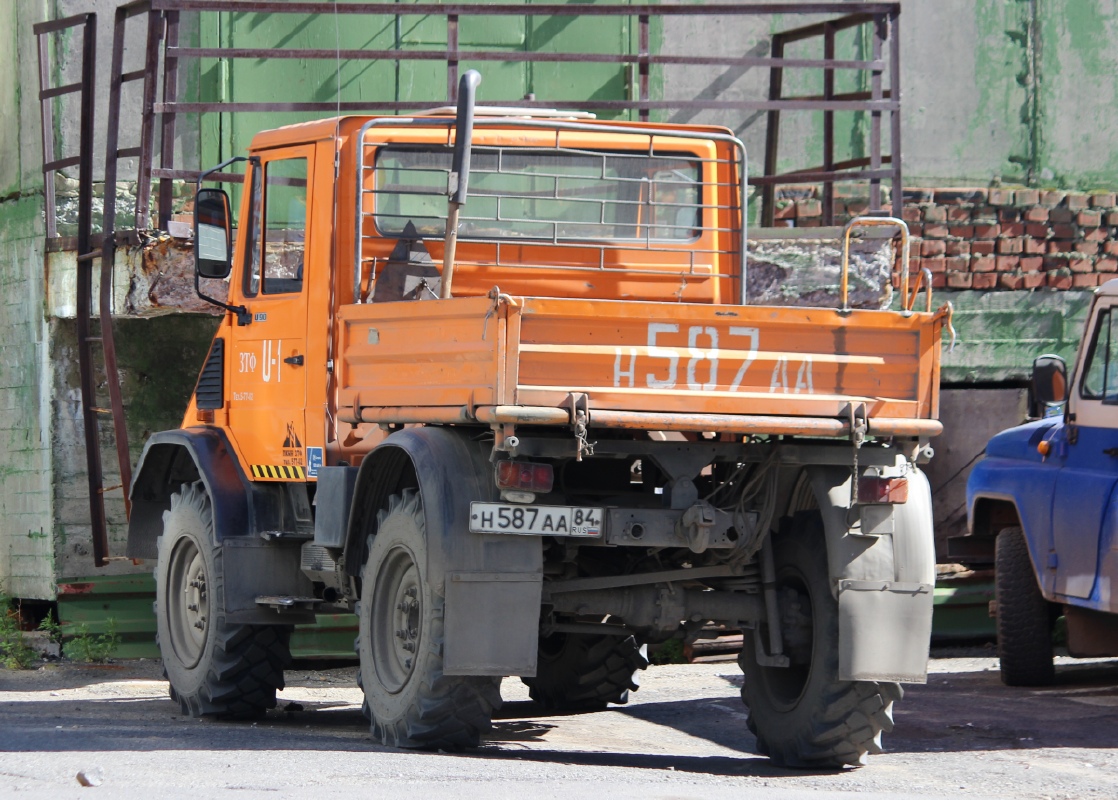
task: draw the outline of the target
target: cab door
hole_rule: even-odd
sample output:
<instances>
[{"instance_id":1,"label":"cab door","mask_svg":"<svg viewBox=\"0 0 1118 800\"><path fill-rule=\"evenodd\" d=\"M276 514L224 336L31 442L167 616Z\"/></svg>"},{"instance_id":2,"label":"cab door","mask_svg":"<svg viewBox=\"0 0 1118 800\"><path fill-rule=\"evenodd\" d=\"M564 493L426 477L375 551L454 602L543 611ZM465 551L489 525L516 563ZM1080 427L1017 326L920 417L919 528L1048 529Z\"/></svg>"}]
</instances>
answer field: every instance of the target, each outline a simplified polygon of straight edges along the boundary
<instances>
[{"instance_id":1,"label":"cab door","mask_svg":"<svg viewBox=\"0 0 1118 800\"><path fill-rule=\"evenodd\" d=\"M1118 478L1118 306L1113 298L1102 298L1096 305L1089 323L1091 333L1085 352L1081 354L1069 402L1063 458L1054 493L1052 513L1052 551L1047 568L1054 571L1053 591L1057 594L1073 598L1090 598L1095 587L1101 541L1113 541L1115 516L1110 512Z\"/></svg>"},{"instance_id":2,"label":"cab door","mask_svg":"<svg viewBox=\"0 0 1118 800\"><path fill-rule=\"evenodd\" d=\"M240 293L252 319L248 325L234 325L231 336L231 389L229 405L229 425L252 480L303 480L306 476L306 373L308 249L308 178L313 172L314 147L302 146L266 151L251 171L251 213L240 234L248 237Z\"/></svg>"}]
</instances>

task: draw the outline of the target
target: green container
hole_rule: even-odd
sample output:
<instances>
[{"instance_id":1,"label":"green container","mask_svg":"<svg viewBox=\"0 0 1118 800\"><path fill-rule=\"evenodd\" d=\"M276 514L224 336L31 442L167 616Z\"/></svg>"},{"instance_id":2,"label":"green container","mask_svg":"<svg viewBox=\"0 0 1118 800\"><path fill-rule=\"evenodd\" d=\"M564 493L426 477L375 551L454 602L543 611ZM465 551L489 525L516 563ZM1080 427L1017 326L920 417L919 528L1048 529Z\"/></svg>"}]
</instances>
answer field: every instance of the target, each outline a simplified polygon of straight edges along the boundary
<instances>
[{"instance_id":1,"label":"green container","mask_svg":"<svg viewBox=\"0 0 1118 800\"><path fill-rule=\"evenodd\" d=\"M60 584L58 588L58 614L65 638L71 640L82 624L90 635L105 634L111 618L121 642L111 656L115 658L158 658L160 654L155 642L156 624L154 609L155 584L153 576L146 574L122 576L96 576ZM291 640L292 657L303 660L351 660L355 658L353 644L357 629L357 618L351 614L319 615L315 624L297 625Z\"/></svg>"}]
</instances>

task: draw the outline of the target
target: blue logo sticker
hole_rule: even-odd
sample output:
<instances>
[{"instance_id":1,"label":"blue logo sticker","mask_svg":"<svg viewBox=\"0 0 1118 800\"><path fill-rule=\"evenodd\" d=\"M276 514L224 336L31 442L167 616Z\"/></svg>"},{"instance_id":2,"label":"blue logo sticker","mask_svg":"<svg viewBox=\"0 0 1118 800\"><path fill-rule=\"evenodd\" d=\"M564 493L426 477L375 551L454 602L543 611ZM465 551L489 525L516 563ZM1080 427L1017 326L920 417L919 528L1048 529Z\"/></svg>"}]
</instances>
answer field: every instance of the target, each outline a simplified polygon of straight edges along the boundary
<instances>
[{"instance_id":1,"label":"blue logo sticker","mask_svg":"<svg viewBox=\"0 0 1118 800\"><path fill-rule=\"evenodd\" d=\"M323 447L306 447L307 457L306 461L307 465L307 473L308 477L317 477L319 468L323 466Z\"/></svg>"}]
</instances>

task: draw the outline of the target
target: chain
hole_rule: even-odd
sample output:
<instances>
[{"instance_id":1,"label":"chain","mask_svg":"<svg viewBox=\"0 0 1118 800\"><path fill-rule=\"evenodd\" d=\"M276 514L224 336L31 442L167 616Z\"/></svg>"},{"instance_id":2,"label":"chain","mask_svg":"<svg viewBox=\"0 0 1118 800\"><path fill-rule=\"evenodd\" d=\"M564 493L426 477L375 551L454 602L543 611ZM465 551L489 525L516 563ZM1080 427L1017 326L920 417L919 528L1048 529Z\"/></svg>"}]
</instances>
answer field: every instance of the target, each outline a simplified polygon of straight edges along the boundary
<instances>
[{"instance_id":1,"label":"chain","mask_svg":"<svg viewBox=\"0 0 1118 800\"><path fill-rule=\"evenodd\" d=\"M852 403L850 412L851 422L851 439L853 451L853 464L851 500L851 507L857 505L859 499L858 495L859 489L859 461L858 457L859 451L865 440L867 429L867 425L864 418L858 416L855 408Z\"/></svg>"},{"instance_id":2,"label":"chain","mask_svg":"<svg viewBox=\"0 0 1118 800\"><path fill-rule=\"evenodd\" d=\"M593 456L596 442L589 442L587 434L587 419L586 412L582 409L578 409L575 418L574 430L577 446L576 461L582 461L584 456Z\"/></svg>"}]
</instances>

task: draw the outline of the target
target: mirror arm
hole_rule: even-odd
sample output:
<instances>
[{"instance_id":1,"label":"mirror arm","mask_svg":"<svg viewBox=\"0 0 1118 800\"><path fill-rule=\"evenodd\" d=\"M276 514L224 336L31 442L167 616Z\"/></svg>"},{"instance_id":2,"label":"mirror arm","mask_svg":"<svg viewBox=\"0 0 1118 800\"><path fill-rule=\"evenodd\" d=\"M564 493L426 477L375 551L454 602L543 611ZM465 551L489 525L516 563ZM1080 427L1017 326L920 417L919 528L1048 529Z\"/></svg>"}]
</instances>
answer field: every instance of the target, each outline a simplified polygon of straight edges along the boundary
<instances>
[{"instance_id":1,"label":"mirror arm","mask_svg":"<svg viewBox=\"0 0 1118 800\"><path fill-rule=\"evenodd\" d=\"M200 275L195 269L194 280L195 291L199 298L232 313L236 315L238 326L244 326L250 324L252 320L251 314L246 306L235 306L204 294L200 287Z\"/></svg>"},{"instance_id":2,"label":"mirror arm","mask_svg":"<svg viewBox=\"0 0 1118 800\"><path fill-rule=\"evenodd\" d=\"M201 299L236 315L238 326L245 326L251 323L252 319L250 312L245 306L235 306L204 294L200 287L200 275L196 268L194 274L194 284L197 296ZM247 161L255 165L259 164L259 160L256 156L249 157L235 156L201 173L196 181L196 192L202 189L202 185L208 176L232 164Z\"/></svg>"},{"instance_id":3,"label":"mirror arm","mask_svg":"<svg viewBox=\"0 0 1118 800\"><path fill-rule=\"evenodd\" d=\"M204 181L212 174L232 164L247 161L255 165L259 163L259 158L255 156L248 157L240 156L235 156L207 170L200 173L196 183L196 191L200 190Z\"/></svg>"}]
</instances>

